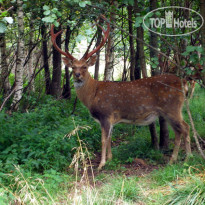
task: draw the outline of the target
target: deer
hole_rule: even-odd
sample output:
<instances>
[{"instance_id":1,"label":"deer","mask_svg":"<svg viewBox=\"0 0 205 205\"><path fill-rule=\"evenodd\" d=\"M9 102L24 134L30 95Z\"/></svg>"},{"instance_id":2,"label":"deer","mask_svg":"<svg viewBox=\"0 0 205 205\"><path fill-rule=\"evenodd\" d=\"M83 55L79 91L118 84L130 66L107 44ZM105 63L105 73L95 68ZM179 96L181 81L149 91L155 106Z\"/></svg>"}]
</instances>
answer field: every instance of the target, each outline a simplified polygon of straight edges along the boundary
<instances>
[{"instance_id":1,"label":"deer","mask_svg":"<svg viewBox=\"0 0 205 205\"><path fill-rule=\"evenodd\" d=\"M51 26L51 40L55 49L63 55L64 64L72 68L75 89L78 98L88 109L93 118L101 125L101 160L97 169L100 170L106 165L106 160L112 160L111 141L113 126L119 123L128 123L143 126L148 125L155 121L160 115L168 121L175 133L174 149L170 159L170 164L174 163L177 159L182 136L185 143L186 159L191 155L191 150L189 134L189 125L184 120L182 114L182 109L185 99L185 95L187 91L187 86L186 81L172 74L167 74L150 77L132 81L122 82L102 81L94 80L87 69L95 64L97 57L95 53L101 49L108 39L110 28L110 24L104 16L100 16L107 22L107 28L106 30L97 24L101 29L103 33L103 37L101 42L95 49L90 52L86 51L82 58L79 60L72 56L67 50L65 51L61 50L56 43L57 36L63 32L63 30L56 33L54 33L54 25Z\"/></svg>"}]
</instances>

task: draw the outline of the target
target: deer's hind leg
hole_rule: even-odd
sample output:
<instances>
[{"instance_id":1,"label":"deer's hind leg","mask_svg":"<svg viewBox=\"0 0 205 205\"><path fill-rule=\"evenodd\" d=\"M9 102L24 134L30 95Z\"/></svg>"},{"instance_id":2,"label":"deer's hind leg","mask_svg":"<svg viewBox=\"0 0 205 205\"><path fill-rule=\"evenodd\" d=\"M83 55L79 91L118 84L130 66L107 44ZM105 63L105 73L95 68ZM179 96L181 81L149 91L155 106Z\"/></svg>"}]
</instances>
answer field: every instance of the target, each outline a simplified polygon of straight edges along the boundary
<instances>
[{"instance_id":1,"label":"deer's hind leg","mask_svg":"<svg viewBox=\"0 0 205 205\"><path fill-rule=\"evenodd\" d=\"M189 126L184 120L183 122L184 129L183 132L184 141L185 145L186 157L187 160L191 155L192 157L191 148L190 140L189 131Z\"/></svg>"},{"instance_id":2,"label":"deer's hind leg","mask_svg":"<svg viewBox=\"0 0 205 205\"><path fill-rule=\"evenodd\" d=\"M112 159L112 155L111 146L112 136L111 138L112 132L112 125L109 131L108 139L107 150L107 159L110 160Z\"/></svg>"},{"instance_id":3,"label":"deer's hind leg","mask_svg":"<svg viewBox=\"0 0 205 205\"><path fill-rule=\"evenodd\" d=\"M181 142L181 137L183 136L185 143L185 147L187 156L191 154L190 140L189 135L189 126L183 119L181 115L177 115L179 116L171 117L169 115L168 119L175 133L175 137L174 148L170 161L170 165L171 164L177 160L179 150Z\"/></svg>"}]
</instances>

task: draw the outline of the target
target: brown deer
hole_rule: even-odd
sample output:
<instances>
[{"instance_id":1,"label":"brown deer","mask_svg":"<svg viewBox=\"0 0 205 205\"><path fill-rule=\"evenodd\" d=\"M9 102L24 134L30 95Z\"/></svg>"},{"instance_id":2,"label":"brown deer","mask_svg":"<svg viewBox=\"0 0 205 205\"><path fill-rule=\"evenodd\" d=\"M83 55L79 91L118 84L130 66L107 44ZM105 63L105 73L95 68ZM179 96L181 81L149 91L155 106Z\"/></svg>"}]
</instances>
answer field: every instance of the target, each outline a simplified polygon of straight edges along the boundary
<instances>
[{"instance_id":1,"label":"brown deer","mask_svg":"<svg viewBox=\"0 0 205 205\"><path fill-rule=\"evenodd\" d=\"M63 58L66 65L71 67L73 71L74 83L77 95L80 100L89 110L94 119L99 122L101 126L102 136L101 140L102 144L101 160L98 169L100 169L106 164L106 153L107 155L107 159L112 159L111 144L111 135L113 126L118 123L130 123L140 125L148 125L156 120L159 116L163 116L171 125L175 133L175 146L170 161L172 163L177 160L178 153L181 141L181 136L183 135L185 143L185 147L187 156L191 155L191 151L189 133L189 125L183 120L182 113L182 108L184 103L187 86L185 81L172 74L161 75L128 82L106 82L94 80L88 72L89 67L95 64L96 60L96 55L94 55L106 42L109 35L110 26L107 22L107 30L102 29L104 36L100 45L91 52L90 53L86 52L84 56L79 60L73 57L68 51L64 52L56 45L56 38L62 31L54 34L54 26L51 27L51 37L54 47L62 54L67 57Z\"/></svg>"}]
</instances>

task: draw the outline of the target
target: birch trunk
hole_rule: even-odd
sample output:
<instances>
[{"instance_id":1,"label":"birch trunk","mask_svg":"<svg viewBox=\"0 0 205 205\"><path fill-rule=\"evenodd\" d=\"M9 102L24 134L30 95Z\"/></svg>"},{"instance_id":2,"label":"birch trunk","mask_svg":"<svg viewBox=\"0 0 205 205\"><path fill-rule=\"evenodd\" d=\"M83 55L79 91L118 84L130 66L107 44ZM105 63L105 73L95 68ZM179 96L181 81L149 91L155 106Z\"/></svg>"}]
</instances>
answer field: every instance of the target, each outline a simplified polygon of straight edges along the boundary
<instances>
[{"instance_id":1,"label":"birch trunk","mask_svg":"<svg viewBox=\"0 0 205 205\"><path fill-rule=\"evenodd\" d=\"M17 12L18 30L18 34L17 53L16 65L15 74L15 91L12 104L12 108L15 110L17 110L19 106L19 102L22 97L23 85L23 74L24 56L24 42L23 38L24 32L24 24L23 17L24 19L23 6L23 1L21 0L17 0L17 4L18 8Z\"/></svg>"},{"instance_id":2,"label":"birch trunk","mask_svg":"<svg viewBox=\"0 0 205 205\"><path fill-rule=\"evenodd\" d=\"M97 54L97 58L96 62L95 67L94 79L98 80L99 78L99 74L100 60L100 51L101 50L97 51L96 56ZM97 31L97 39L95 48L96 47L100 44L100 43L102 39L102 31L98 26ZM102 24L103 23L103 19L100 18L100 20L99 24Z\"/></svg>"},{"instance_id":3,"label":"birch trunk","mask_svg":"<svg viewBox=\"0 0 205 205\"><path fill-rule=\"evenodd\" d=\"M1 60L1 74L0 85L0 89L4 89L3 90L4 97L7 97L10 91L10 85L9 80L8 76L9 78L9 73L7 61L6 44L5 34L1 34L0 37L0 44Z\"/></svg>"},{"instance_id":4,"label":"birch trunk","mask_svg":"<svg viewBox=\"0 0 205 205\"><path fill-rule=\"evenodd\" d=\"M32 91L35 91L34 82L33 76L34 74L34 50L32 50L34 43L34 21L35 20L31 19L30 26L31 31L30 34L29 50L30 51L31 51L28 63L28 80L30 83L29 89Z\"/></svg>"},{"instance_id":5,"label":"birch trunk","mask_svg":"<svg viewBox=\"0 0 205 205\"><path fill-rule=\"evenodd\" d=\"M115 7L113 5L115 5L116 7L117 2L113 1L112 0L111 6L112 6L112 10L110 16L110 22L112 23L111 25L110 34L109 36L107 45L106 50L105 65L104 80L107 81L112 81L114 68L113 65L114 67L114 28L112 24L115 24L115 19L116 17L114 13L115 13L114 11Z\"/></svg>"}]
</instances>

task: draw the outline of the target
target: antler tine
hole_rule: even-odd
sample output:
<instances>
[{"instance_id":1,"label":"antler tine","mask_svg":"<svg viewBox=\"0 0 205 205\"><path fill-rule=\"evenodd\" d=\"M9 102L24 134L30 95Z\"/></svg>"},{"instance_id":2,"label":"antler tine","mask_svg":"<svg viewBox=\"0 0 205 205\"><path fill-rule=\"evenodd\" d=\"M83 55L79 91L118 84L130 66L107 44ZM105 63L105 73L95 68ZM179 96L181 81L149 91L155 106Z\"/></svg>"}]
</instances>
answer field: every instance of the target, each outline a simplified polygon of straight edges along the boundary
<instances>
[{"instance_id":1,"label":"antler tine","mask_svg":"<svg viewBox=\"0 0 205 205\"><path fill-rule=\"evenodd\" d=\"M53 45L58 52L72 60L76 59L66 50L66 52L65 52L59 48L57 44L56 43L56 38L64 31L62 30L60 31L55 34L54 31L54 26L52 23L51 28L51 32L50 30L51 36L51 40L53 44Z\"/></svg>"},{"instance_id":2,"label":"antler tine","mask_svg":"<svg viewBox=\"0 0 205 205\"><path fill-rule=\"evenodd\" d=\"M100 50L100 49L106 42L108 38L110 30L110 25L106 18L102 15L100 17L104 19L106 22L107 20L107 30L103 29L102 26L101 27L98 23L97 26L99 26L104 34L103 40L101 42L94 50L89 53L88 52L86 56L85 54L83 58L86 60L89 58L95 53L99 50Z\"/></svg>"}]
</instances>

